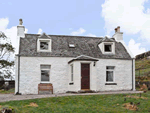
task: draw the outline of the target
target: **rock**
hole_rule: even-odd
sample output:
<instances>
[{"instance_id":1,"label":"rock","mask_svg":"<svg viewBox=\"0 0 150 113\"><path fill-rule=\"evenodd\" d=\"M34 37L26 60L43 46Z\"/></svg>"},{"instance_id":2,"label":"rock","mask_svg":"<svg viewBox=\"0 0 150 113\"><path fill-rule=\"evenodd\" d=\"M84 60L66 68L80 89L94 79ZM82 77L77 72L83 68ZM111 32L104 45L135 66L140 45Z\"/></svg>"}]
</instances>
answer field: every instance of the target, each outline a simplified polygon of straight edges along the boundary
<instances>
[{"instance_id":1,"label":"rock","mask_svg":"<svg viewBox=\"0 0 150 113\"><path fill-rule=\"evenodd\" d=\"M147 87L145 83L141 86L140 90L142 91L146 91L147 89Z\"/></svg>"}]
</instances>

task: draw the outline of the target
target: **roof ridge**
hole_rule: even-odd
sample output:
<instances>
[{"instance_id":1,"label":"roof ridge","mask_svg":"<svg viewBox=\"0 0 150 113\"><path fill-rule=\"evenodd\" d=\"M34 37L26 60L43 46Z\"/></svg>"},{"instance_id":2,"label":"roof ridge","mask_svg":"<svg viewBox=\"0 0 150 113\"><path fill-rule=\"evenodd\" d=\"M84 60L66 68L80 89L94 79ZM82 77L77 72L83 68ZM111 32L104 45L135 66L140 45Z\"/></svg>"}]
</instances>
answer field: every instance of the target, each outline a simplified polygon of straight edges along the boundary
<instances>
[{"instance_id":1,"label":"roof ridge","mask_svg":"<svg viewBox=\"0 0 150 113\"><path fill-rule=\"evenodd\" d=\"M105 37L98 37L86 36L80 36L68 35L52 35L46 34L49 36L60 36L64 37L62 36L70 37L74 37L87 38L99 38L103 39ZM33 35L40 36L42 34L35 34L27 33L24 35Z\"/></svg>"}]
</instances>

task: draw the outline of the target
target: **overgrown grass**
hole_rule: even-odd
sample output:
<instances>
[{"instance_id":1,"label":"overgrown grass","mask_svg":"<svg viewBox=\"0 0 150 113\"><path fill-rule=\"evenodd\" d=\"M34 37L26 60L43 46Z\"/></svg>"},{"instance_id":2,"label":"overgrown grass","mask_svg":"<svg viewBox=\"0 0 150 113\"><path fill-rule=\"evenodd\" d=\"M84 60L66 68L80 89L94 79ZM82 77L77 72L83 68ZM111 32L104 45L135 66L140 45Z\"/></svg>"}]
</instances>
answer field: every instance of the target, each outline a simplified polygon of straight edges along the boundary
<instances>
[{"instance_id":1,"label":"overgrown grass","mask_svg":"<svg viewBox=\"0 0 150 113\"><path fill-rule=\"evenodd\" d=\"M148 73L150 73L150 59L149 59L143 58L145 59L136 60L135 63L135 69L142 68L147 68L145 69L141 69L140 72L140 76L143 76L147 74ZM139 70L136 70L135 75L138 76L139 76Z\"/></svg>"},{"instance_id":2,"label":"overgrown grass","mask_svg":"<svg viewBox=\"0 0 150 113\"><path fill-rule=\"evenodd\" d=\"M7 91L5 90L0 90L0 94L13 94L15 91L15 89L13 88Z\"/></svg>"},{"instance_id":3,"label":"overgrown grass","mask_svg":"<svg viewBox=\"0 0 150 113\"><path fill-rule=\"evenodd\" d=\"M149 99L145 99L139 98L140 99L130 98L129 98L125 96L131 95L140 96L140 94L127 94L105 95L95 95L81 96L77 96L59 97L55 97L39 99L28 100L16 101L12 101L0 103L1 106L8 106L14 108L17 113L55 113L79 113L118 113L122 112L122 113L126 112L130 113L131 112L136 112L134 111L128 110L123 107L123 104L126 103L132 102L135 104L140 103L141 104L136 106L139 108L137 112L144 113L148 113L148 112L150 109L150 92L149 92L147 93L142 94L143 97L147 97ZM31 106L27 106L31 103L35 103L39 106L37 107ZM126 98L126 101L123 100Z\"/></svg>"}]
</instances>

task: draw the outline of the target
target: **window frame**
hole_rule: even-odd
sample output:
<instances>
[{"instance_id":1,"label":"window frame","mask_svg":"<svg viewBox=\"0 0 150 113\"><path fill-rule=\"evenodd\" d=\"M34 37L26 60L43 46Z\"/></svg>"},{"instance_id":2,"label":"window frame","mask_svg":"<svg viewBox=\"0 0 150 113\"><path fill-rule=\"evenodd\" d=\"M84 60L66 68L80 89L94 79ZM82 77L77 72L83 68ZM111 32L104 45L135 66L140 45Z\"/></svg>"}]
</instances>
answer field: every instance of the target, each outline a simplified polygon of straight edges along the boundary
<instances>
[{"instance_id":1,"label":"window frame","mask_svg":"<svg viewBox=\"0 0 150 113\"><path fill-rule=\"evenodd\" d=\"M107 53L112 53L112 44L104 43L104 52ZM111 47L111 51L105 51L105 47L106 45L110 45Z\"/></svg>"},{"instance_id":2,"label":"window frame","mask_svg":"<svg viewBox=\"0 0 150 113\"><path fill-rule=\"evenodd\" d=\"M38 39L37 42L37 52L51 52L51 48L52 44L50 43L52 43L51 39ZM48 50L43 50L40 48L41 42L48 42Z\"/></svg>"},{"instance_id":3,"label":"window frame","mask_svg":"<svg viewBox=\"0 0 150 113\"><path fill-rule=\"evenodd\" d=\"M41 64L40 67L40 82L43 83L50 83L50 75L52 74L50 74L51 65L47 64ZM44 70L48 70L49 72L49 81L42 81L42 76L41 71ZM48 69L44 68L46 69L42 69L41 66L49 66L50 68Z\"/></svg>"},{"instance_id":4,"label":"window frame","mask_svg":"<svg viewBox=\"0 0 150 113\"><path fill-rule=\"evenodd\" d=\"M101 42L103 43L98 46L101 48L103 54L108 55L114 55L115 53L115 42ZM111 52L109 52L105 51L105 45L111 45Z\"/></svg>"},{"instance_id":5,"label":"window frame","mask_svg":"<svg viewBox=\"0 0 150 113\"><path fill-rule=\"evenodd\" d=\"M46 51L49 50L49 41L40 41L40 51L44 51L42 50ZM48 49L41 49L41 42L47 42L48 44Z\"/></svg>"},{"instance_id":6,"label":"window frame","mask_svg":"<svg viewBox=\"0 0 150 113\"><path fill-rule=\"evenodd\" d=\"M105 54L112 54L113 52L114 47L113 49L113 43L105 43L103 44L104 48L103 50ZM105 50L105 45L111 45L111 51L110 52L106 51Z\"/></svg>"},{"instance_id":7,"label":"window frame","mask_svg":"<svg viewBox=\"0 0 150 113\"><path fill-rule=\"evenodd\" d=\"M115 66L106 66L106 83L114 83L115 81ZM107 71L112 71L113 73L113 81L107 81ZM107 67L114 67L114 69L107 69Z\"/></svg>"}]
</instances>

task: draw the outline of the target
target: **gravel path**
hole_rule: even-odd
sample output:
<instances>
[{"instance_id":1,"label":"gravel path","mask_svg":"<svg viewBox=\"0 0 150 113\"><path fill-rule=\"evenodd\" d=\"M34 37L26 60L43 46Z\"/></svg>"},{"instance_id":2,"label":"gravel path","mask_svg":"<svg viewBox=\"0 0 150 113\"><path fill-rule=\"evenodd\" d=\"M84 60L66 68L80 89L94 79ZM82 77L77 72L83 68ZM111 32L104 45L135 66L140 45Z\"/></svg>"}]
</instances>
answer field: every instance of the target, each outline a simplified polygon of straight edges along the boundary
<instances>
[{"instance_id":1,"label":"gravel path","mask_svg":"<svg viewBox=\"0 0 150 113\"><path fill-rule=\"evenodd\" d=\"M7 94L0 94L0 102L3 102L15 100L25 100L29 99L44 98L50 97L63 96L68 96L83 95L95 95L110 94L128 94L139 93L143 93L143 91L109 91L105 92L93 93L85 93L71 94L72 93L59 94L55 95L57 94L47 95L21 95Z\"/></svg>"}]
</instances>

